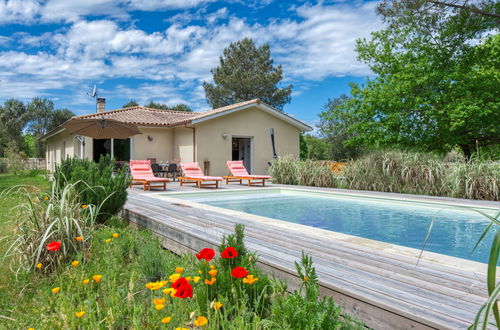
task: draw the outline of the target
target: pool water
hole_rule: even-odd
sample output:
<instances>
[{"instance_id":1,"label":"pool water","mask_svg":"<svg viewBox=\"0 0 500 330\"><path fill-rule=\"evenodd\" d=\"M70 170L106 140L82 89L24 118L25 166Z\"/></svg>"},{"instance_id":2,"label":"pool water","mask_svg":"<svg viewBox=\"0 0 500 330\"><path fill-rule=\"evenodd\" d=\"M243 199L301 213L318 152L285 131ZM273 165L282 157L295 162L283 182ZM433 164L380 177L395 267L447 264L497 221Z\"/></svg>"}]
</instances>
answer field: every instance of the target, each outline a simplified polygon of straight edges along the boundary
<instances>
[{"instance_id":1,"label":"pool water","mask_svg":"<svg viewBox=\"0 0 500 330\"><path fill-rule=\"evenodd\" d=\"M178 194L172 197L189 200L200 203L223 208L286 221L356 236L418 249L422 248L431 223L434 218L434 224L425 250L479 262L487 263L490 246L494 234L492 230L473 253L474 246L489 222L487 218L476 212L448 205L399 201L361 197L347 197L335 194L301 192L283 189L259 193L240 192L224 193ZM495 210L491 209L486 212L495 215Z\"/></svg>"}]
</instances>

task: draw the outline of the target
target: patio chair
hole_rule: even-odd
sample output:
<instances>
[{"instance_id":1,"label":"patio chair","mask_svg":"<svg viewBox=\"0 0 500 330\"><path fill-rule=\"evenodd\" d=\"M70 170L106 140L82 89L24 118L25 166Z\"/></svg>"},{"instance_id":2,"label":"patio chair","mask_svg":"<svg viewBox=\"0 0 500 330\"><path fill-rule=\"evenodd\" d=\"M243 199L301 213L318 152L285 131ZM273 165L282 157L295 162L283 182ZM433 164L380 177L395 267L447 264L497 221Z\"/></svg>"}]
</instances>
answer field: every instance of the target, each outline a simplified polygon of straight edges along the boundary
<instances>
[{"instance_id":1,"label":"patio chair","mask_svg":"<svg viewBox=\"0 0 500 330\"><path fill-rule=\"evenodd\" d=\"M271 177L267 175L252 175L248 173L242 161L227 161L226 164L231 174L223 177L226 179L226 185L230 182L239 182L241 185L243 182L243 180L247 180L248 186L255 185L260 185L265 186L265 181L271 179Z\"/></svg>"},{"instance_id":2,"label":"patio chair","mask_svg":"<svg viewBox=\"0 0 500 330\"><path fill-rule=\"evenodd\" d=\"M151 166L151 162L148 160L130 160L130 170L132 178L131 182L129 186L130 188L134 185L143 185L143 190L146 191L146 190L150 191L152 187L154 188L163 187L163 190L166 190L166 185L170 180L163 178L155 177L152 170Z\"/></svg>"},{"instance_id":3,"label":"patio chair","mask_svg":"<svg viewBox=\"0 0 500 330\"><path fill-rule=\"evenodd\" d=\"M219 181L223 181L222 177L210 176L205 176L202 171L197 162L183 163L181 162L180 164L183 174L182 176L178 178L181 186L186 183L195 183L198 188L209 186L214 186L218 188ZM212 183L205 183L207 182L214 182Z\"/></svg>"},{"instance_id":4,"label":"patio chair","mask_svg":"<svg viewBox=\"0 0 500 330\"><path fill-rule=\"evenodd\" d=\"M179 173L178 165L174 163L172 163L168 165L166 172L167 178L170 173L172 176L174 182L176 178Z\"/></svg>"}]
</instances>

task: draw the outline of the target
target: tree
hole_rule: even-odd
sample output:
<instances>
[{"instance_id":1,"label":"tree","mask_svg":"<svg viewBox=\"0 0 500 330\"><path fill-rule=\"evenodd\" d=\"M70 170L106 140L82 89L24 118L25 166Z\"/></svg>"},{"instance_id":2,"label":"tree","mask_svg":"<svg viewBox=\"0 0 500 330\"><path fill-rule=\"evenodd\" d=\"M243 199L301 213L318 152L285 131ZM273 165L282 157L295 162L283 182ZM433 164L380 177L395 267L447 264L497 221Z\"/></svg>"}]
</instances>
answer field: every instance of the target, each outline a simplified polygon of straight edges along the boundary
<instances>
[{"instance_id":1,"label":"tree","mask_svg":"<svg viewBox=\"0 0 500 330\"><path fill-rule=\"evenodd\" d=\"M362 148L355 145L346 146L346 142L353 138L356 133L349 130L349 127L354 123L351 115L350 117L349 109L351 98L344 94L330 100L325 104L322 111L319 115L320 121L318 125L319 134L324 140L327 145L327 149L325 152L328 158L334 160L344 160L358 157L362 152Z\"/></svg>"},{"instance_id":2,"label":"tree","mask_svg":"<svg viewBox=\"0 0 500 330\"><path fill-rule=\"evenodd\" d=\"M49 123L48 130L49 131L53 129L67 121L76 115L71 111L67 109L57 109L52 112L52 115Z\"/></svg>"},{"instance_id":3,"label":"tree","mask_svg":"<svg viewBox=\"0 0 500 330\"><path fill-rule=\"evenodd\" d=\"M27 105L27 109L29 113L29 120L27 124L27 131L33 136L34 148L34 156L37 157L43 158L45 154L45 143L39 140L39 138L48 132L50 123L54 109L54 103L50 100L43 98L36 97L31 100Z\"/></svg>"},{"instance_id":4,"label":"tree","mask_svg":"<svg viewBox=\"0 0 500 330\"><path fill-rule=\"evenodd\" d=\"M183 111L190 112L192 111L187 105L183 104L178 104L171 107L165 104L157 103L150 101L148 104L144 105L144 107L158 109L162 110L166 110Z\"/></svg>"},{"instance_id":5,"label":"tree","mask_svg":"<svg viewBox=\"0 0 500 330\"><path fill-rule=\"evenodd\" d=\"M134 107L139 106L139 104L134 100L130 100L129 102L123 105L123 108Z\"/></svg>"},{"instance_id":6,"label":"tree","mask_svg":"<svg viewBox=\"0 0 500 330\"><path fill-rule=\"evenodd\" d=\"M13 99L8 99L0 109L0 154L4 155L5 149L10 148L20 152L23 146L23 139L22 134L25 126L29 119L29 114L26 107L23 102Z\"/></svg>"},{"instance_id":7,"label":"tree","mask_svg":"<svg viewBox=\"0 0 500 330\"><path fill-rule=\"evenodd\" d=\"M328 155L328 146L327 142L323 139L313 135L307 134L303 136L301 134L301 159L324 160L331 159Z\"/></svg>"},{"instance_id":8,"label":"tree","mask_svg":"<svg viewBox=\"0 0 500 330\"><path fill-rule=\"evenodd\" d=\"M171 107L170 110L179 111L192 112L192 109L187 106L188 105L182 104L178 104Z\"/></svg>"},{"instance_id":9,"label":"tree","mask_svg":"<svg viewBox=\"0 0 500 330\"><path fill-rule=\"evenodd\" d=\"M368 64L377 76L361 85L353 84L351 90L352 98L344 107L352 123L347 130L353 135L346 143L351 145L386 146L396 146L420 150L445 152L458 145L468 159L477 144L479 147L499 143L498 128L500 124L500 90L499 35L489 35L495 28L496 20L486 16L480 16L470 11L447 7L424 11L414 10L401 4L419 2L415 0L411 2L383 2L377 9L387 24L387 29L372 33L371 40L359 39L357 45L358 59ZM483 6L491 6L491 1L483 1Z\"/></svg>"},{"instance_id":10,"label":"tree","mask_svg":"<svg viewBox=\"0 0 500 330\"><path fill-rule=\"evenodd\" d=\"M237 42L231 43L223 52L218 66L211 70L214 83L203 82L207 101L213 108L221 107L243 101L259 98L264 102L282 111L285 104L290 103L293 84L279 89L278 85L282 79L283 74L281 65L273 66L273 61L270 56L270 49L268 43L258 48L257 48L252 39L246 38Z\"/></svg>"}]
</instances>

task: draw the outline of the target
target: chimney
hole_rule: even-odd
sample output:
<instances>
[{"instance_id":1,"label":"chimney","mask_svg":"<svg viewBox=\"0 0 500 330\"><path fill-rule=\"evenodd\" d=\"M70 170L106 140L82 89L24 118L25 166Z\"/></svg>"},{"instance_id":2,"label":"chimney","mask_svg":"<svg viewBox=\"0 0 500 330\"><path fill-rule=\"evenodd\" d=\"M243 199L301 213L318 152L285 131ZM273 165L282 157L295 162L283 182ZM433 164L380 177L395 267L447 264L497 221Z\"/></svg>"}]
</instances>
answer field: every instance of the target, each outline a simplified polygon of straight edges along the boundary
<instances>
[{"instance_id":1,"label":"chimney","mask_svg":"<svg viewBox=\"0 0 500 330\"><path fill-rule=\"evenodd\" d=\"M105 112L105 103L106 99L104 98L97 98L97 113Z\"/></svg>"}]
</instances>

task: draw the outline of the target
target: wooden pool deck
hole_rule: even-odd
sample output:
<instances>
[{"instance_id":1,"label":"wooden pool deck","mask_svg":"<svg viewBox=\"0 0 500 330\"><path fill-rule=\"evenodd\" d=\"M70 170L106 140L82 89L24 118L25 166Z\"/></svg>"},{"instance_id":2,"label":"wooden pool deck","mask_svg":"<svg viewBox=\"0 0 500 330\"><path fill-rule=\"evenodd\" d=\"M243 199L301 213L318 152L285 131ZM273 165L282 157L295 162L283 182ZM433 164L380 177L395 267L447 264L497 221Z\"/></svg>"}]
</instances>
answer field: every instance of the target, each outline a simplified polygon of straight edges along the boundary
<instances>
[{"instance_id":1,"label":"wooden pool deck","mask_svg":"<svg viewBox=\"0 0 500 330\"><path fill-rule=\"evenodd\" d=\"M130 189L129 197L121 215L138 226L148 228L158 236L166 248L177 253L191 253L206 247L216 247L223 235L232 233L236 223L245 224L246 243L248 248L259 255L259 267L288 282L291 289L295 288L299 280L295 274L294 261L299 261L302 250L312 256L320 281L322 294L332 296L345 312L362 321L369 327L376 329L466 329L472 322L476 313L487 298L485 275L470 267L462 269L444 263L421 260L418 264L415 256L379 248L390 244L377 242L370 246L370 241L361 239L364 243L359 245L356 238L327 231L270 219L252 216L237 217L233 212L219 212L213 209L194 207L190 202L174 202L154 193L144 193L138 189ZM169 183L169 192L178 190L178 186ZM242 185L231 185L230 189L243 189ZM182 191L201 191L198 189L191 189L182 187Z\"/></svg>"}]
</instances>

